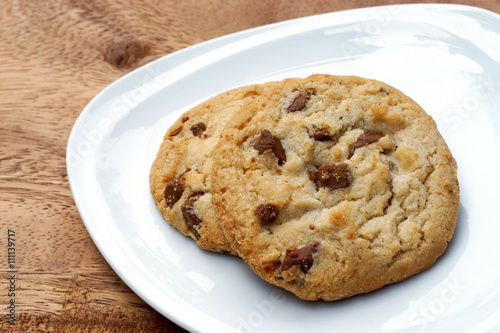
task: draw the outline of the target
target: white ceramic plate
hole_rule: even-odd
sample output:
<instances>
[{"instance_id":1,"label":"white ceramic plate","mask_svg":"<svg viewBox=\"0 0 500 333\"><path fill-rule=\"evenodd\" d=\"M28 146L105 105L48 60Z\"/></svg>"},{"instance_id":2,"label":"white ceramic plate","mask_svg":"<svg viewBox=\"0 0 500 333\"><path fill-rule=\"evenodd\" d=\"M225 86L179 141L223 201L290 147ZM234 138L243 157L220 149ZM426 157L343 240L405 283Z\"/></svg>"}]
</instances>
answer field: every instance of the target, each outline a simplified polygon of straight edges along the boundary
<instances>
[{"instance_id":1,"label":"white ceramic plate","mask_svg":"<svg viewBox=\"0 0 500 333\"><path fill-rule=\"evenodd\" d=\"M106 259L121 278L142 298L159 312L190 331L217 332L465 332L500 330L500 218L499 214L500 156L500 16L485 10L466 6L425 4L376 7L327 14L284 22L242 32L197 45L159 59L125 76L101 92L84 110L74 126L67 146L67 163L70 185L81 216L92 238ZM398 88L421 104L434 118L458 161L461 190L460 214L454 238L444 256L429 270L404 282L385 287L378 291L337 302L305 302L260 280L239 258L200 251L191 239L184 237L166 223L157 211L149 194L148 173L164 133L181 112L218 93L237 86L294 76L306 76L312 73L352 74L384 81Z\"/></svg>"}]
</instances>

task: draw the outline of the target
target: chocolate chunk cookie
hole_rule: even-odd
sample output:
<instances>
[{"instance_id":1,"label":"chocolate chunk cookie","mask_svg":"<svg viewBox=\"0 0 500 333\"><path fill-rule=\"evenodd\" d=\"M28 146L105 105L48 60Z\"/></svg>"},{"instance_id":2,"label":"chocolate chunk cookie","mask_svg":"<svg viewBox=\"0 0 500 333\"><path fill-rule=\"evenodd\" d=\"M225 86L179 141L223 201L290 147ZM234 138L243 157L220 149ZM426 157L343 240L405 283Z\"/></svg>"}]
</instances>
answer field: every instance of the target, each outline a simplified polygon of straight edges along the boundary
<instances>
[{"instance_id":1,"label":"chocolate chunk cookie","mask_svg":"<svg viewBox=\"0 0 500 333\"><path fill-rule=\"evenodd\" d=\"M372 291L390 283L400 281L429 268L444 251L454 232L459 204L459 191L456 162L432 119L417 103L394 88L382 82L358 77L314 75L303 79L288 79L255 99L233 118L224 132L213 157L212 179L213 199L224 232L232 247L257 274L269 282L286 289L306 300L334 300Z\"/></svg>"},{"instance_id":2,"label":"chocolate chunk cookie","mask_svg":"<svg viewBox=\"0 0 500 333\"><path fill-rule=\"evenodd\" d=\"M242 106L255 98L271 87L273 82L260 85L253 85L234 89L220 94L204 102L183 114L168 130L150 171L150 188L155 203L158 209L168 222L184 234L193 238L198 246L203 249L218 252L233 253L231 248L218 224L215 211L212 205L212 194L210 177L212 165L212 153L219 141L221 132L230 118L239 111Z\"/></svg>"}]
</instances>

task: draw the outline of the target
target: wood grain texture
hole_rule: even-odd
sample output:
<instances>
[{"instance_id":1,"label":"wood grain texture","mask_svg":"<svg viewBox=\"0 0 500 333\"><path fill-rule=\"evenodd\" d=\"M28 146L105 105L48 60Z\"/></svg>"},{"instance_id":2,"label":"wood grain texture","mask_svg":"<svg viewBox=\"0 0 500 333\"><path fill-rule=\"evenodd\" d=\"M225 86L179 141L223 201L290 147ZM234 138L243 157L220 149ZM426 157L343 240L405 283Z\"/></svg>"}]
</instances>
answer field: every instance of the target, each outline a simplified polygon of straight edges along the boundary
<instances>
[{"instance_id":1,"label":"wood grain texture","mask_svg":"<svg viewBox=\"0 0 500 333\"><path fill-rule=\"evenodd\" d=\"M181 332L185 331L152 309L128 288L112 270L94 245L79 216L69 188L65 163L66 143L73 124L87 103L102 89L128 72L157 58L202 41L253 27L299 17L339 10L392 3L397 1L325 0L182 0L135 1L131 0L74 0L28 1L2 1L0 12L0 241L3 254L7 249L7 229L16 231L16 325L9 325L6 314L8 282L5 278L8 270L6 259L0 262L0 332ZM488 0L452 2L474 5L500 13L500 2Z\"/></svg>"}]
</instances>

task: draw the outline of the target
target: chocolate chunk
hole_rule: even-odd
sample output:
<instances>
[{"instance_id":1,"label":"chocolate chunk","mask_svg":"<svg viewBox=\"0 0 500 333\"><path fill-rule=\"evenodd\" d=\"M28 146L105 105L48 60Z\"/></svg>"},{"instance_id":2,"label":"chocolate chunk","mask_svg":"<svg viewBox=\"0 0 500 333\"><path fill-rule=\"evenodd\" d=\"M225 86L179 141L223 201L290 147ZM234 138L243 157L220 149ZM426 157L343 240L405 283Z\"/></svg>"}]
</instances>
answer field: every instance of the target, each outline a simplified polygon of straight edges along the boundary
<instances>
[{"instance_id":1,"label":"chocolate chunk","mask_svg":"<svg viewBox=\"0 0 500 333\"><path fill-rule=\"evenodd\" d=\"M300 93L293 101L288 107L287 110L290 112L294 112L299 111L305 108L307 102L310 96L310 93L306 92L308 93Z\"/></svg>"},{"instance_id":2,"label":"chocolate chunk","mask_svg":"<svg viewBox=\"0 0 500 333\"><path fill-rule=\"evenodd\" d=\"M263 154L266 150L271 149L274 147L274 142L273 135L267 130L263 130L259 136L251 141L250 145L260 153L258 154Z\"/></svg>"},{"instance_id":3,"label":"chocolate chunk","mask_svg":"<svg viewBox=\"0 0 500 333\"><path fill-rule=\"evenodd\" d=\"M190 129L192 132L194 136L202 137L201 136L202 134L207 128L206 124L202 122L198 122L198 123L193 124Z\"/></svg>"},{"instance_id":4,"label":"chocolate chunk","mask_svg":"<svg viewBox=\"0 0 500 333\"><path fill-rule=\"evenodd\" d=\"M261 134L256 138L251 141L250 145L260 153L258 154L263 154L267 150L272 150L274 154L278 157L278 162L281 166L286 160L286 155L281 143L279 139L273 136L270 131L266 130L262 130Z\"/></svg>"},{"instance_id":5,"label":"chocolate chunk","mask_svg":"<svg viewBox=\"0 0 500 333\"><path fill-rule=\"evenodd\" d=\"M184 177L183 179L182 175L171 180L167 185L164 192L165 202L166 200L166 205L170 208L172 208L175 204L181 197L184 191L185 187L184 182Z\"/></svg>"},{"instance_id":6,"label":"chocolate chunk","mask_svg":"<svg viewBox=\"0 0 500 333\"><path fill-rule=\"evenodd\" d=\"M310 179L315 182L317 187L325 187L331 190L348 187L350 185L349 181L349 177L348 166L345 164L326 164L321 166L310 174Z\"/></svg>"},{"instance_id":7,"label":"chocolate chunk","mask_svg":"<svg viewBox=\"0 0 500 333\"><path fill-rule=\"evenodd\" d=\"M195 213L194 205L201 195L205 194L202 192L198 192L193 194L190 198L183 203L181 207L181 211L184 218L188 227L193 233L198 240L200 236L198 232L195 227L202 223L202 220L197 217Z\"/></svg>"},{"instance_id":8,"label":"chocolate chunk","mask_svg":"<svg viewBox=\"0 0 500 333\"><path fill-rule=\"evenodd\" d=\"M360 135L357 140L354 144L350 146L349 156L348 158L352 157L353 154L356 149L366 146L372 143L378 142L380 138L384 137L384 134L380 132L375 131L366 129L364 129L364 134Z\"/></svg>"},{"instance_id":9,"label":"chocolate chunk","mask_svg":"<svg viewBox=\"0 0 500 333\"><path fill-rule=\"evenodd\" d=\"M184 123L185 122L190 119L189 118L188 116L183 116L185 117L182 117L181 121Z\"/></svg>"},{"instance_id":10,"label":"chocolate chunk","mask_svg":"<svg viewBox=\"0 0 500 333\"><path fill-rule=\"evenodd\" d=\"M314 125L313 126L313 133L310 137L318 141L331 141L333 138L330 134L327 129L321 129Z\"/></svg>"},{"instance_id":11,"label":"chocolate chunk","mask_svg":"<svg viewBox=\"0 0 500 333\"><path fill-rule=\"evenodd\" d=\"M183 127L181 126L172 131L169 135L171 136L175 136L179 134Z\"/></svg>"},{"instance_id":12,"label":"chocolate chunk","mask_svg":"<svg viewBox=\"0 0 500 333\"><path fill-rule=\"evenodd\" d=\"M276 206L272 204L266 203L267 204L262 204L257 207L256 212L257 217L262 221L267 222L273 222L277 217L279 210Z\"/></svg>"},{"instance_id":13,"label":"chocolate chunk","mask_svg":"<svg viewBox=\"0 0 500 333\"><path fill-rule=\"evenodd\" d=\"M384 137L384 134L380 132L375 131L366 129L364 129L364 134L358 137L358 138L354 146L355 149L377 142L380 138Z\"/></svg>"},{"instance_id":14,"label":"chocolate chunk","mask_svg":"<svg viewBox=\"0 0 500 333\"><path fill-rule=\"evenodd\" d=\"M281 143L280 140L275 137L274 138L274 143L273 150L274 154L278 157L278 163L279 165L283 165L284 162L286 162L286 155Z\"/></svg>"},{"instance_id":15,"label":"chocolate chunk","mask_svg":"<svg viewBox=\"0 0 500 333\"><path fill-rule=\"evenodd\" d=\"M189 172L191 169L188 168L187 170L175 178L169 181L166 186L164 193L166 204L171 209L175 204L181 197L184 191L185 187L185 181L184 177L185 173Z\"/></svg>"},{"instance_id":16,"label":"chocolate chunk","mask_svg":"<svg viewBox=\"0 0 500 333\"><path fill-rule=\"evenodd\" d=\"M284 260L278 270L278 275L294 266L300 265L301 272L307 273L311 268L314 262L313 255L318 251L319 243L315 242L297 249L291 250L287 250Z\"/></svg>"}]
</instances>

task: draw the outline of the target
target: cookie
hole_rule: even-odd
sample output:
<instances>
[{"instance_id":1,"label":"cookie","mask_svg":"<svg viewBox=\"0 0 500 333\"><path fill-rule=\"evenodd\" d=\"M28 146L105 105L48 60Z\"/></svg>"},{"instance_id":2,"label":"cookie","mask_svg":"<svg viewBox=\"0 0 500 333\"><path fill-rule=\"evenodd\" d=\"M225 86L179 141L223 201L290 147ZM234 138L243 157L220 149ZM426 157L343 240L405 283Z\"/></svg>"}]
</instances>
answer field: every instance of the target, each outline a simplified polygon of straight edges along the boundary
<instances>
[{"instance_id":1,"label":"cookie","mask_svg":"<svg viewBox=\"0 0 500 333\"><path fill-rule=\"evenodd\" d=\"M348 76L315 75L302 79L289 79L257 98L231 120L213 156L212 188L214 202L222 229L234 250L257 274L270 283L285 288L305 300L335 300L375 290L387 284L403 280L429 268L445 250L454 233L459 203L459 191L456 162L432 119L418 104L398 90L380 81Z\"/></svg>"},{"instance_id":2,"label":"cookie","mask_svg":"<svg viewBox=\"0 0 500 333\"><path fill-rule=\"evenodd\" d=\"M166 220L183 234L192 237L200 248L216 252L233 253L218 224L215 211L212 205L212 195L210 178L212 163L211 155L219 140L221 132L230 118L240 110L241 106L250 101L270 87L272 83L246 86L224 92L196 106L185 113L169 128L164 137L150 171L150 189L156 206Z\"/></svg>"}]
</instances>

